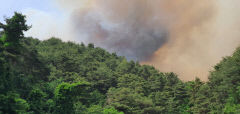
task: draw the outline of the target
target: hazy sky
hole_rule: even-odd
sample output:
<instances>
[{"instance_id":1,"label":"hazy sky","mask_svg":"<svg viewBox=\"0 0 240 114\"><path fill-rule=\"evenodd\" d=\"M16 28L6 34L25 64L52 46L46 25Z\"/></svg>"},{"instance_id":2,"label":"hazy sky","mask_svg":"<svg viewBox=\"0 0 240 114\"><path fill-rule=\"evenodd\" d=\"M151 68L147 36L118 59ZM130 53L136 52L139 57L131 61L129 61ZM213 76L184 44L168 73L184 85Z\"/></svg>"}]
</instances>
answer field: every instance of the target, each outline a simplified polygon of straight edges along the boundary
<instances>
[{"instance_id":1,"label":"hazy sky","mask_svg":"<svg viewBox=\"0 0 240 114\"><path fill-rule=\"evenodd\" d=\"M52 3L51 0L0 0L1 4L2 4L0 8L0 15L1 21L3 20L3 16L8 16L8 17L12 15L14 11L18 11L22 12L29 9L34 9L42 11L45 11L50 12L48 11L56 12L56 8L54 8Z\"/></svg>"},{"instance_id":2,"label":"hazy sky","mask_svg":"<svg viewBox=\"0 0 240 114\"><path fill-rule=\"evenodd\" d=\"M3 22L5 16L6 17L10 17L13 15L14 11L20 12L27 16L27 23L33 27L24 35L28 36L33 36L40 39L46 39L53 36L60 37L68 36L63 31L62 25L59 25L59 23L65 23L66 21L66 17L64 13L54 0L0 0L1 5L0 10L0 21Z\"/></svg>"}]
</instances>

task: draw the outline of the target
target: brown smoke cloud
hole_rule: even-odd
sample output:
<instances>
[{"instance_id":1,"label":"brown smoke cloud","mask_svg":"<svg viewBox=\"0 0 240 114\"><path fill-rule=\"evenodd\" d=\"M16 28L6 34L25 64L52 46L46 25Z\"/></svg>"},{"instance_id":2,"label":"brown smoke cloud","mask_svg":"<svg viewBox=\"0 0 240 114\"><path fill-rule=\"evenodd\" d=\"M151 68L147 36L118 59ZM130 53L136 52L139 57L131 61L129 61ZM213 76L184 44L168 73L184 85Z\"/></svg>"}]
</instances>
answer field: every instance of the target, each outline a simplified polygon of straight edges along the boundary
<instances>
[{"instance_id":1,"label":"brown smoke cloud","mask_svg":"<svg viewBox=\"0 0 240 114\"><path fill-rule=\"evenodd\" d=\"M125 56L129 59L139 60L143 64L149 64L154 66L164 72L176 72L182 80L192 80L196 77L199 77L203 80L207 80L208 72L223 56L230 55L240 42L240 15L238 5L240 2L235 0L153 0L74 0L70 1L64 0L58 0L58 3L67 10L72 13L73 24L77 34L75 40L83 40L86 42L92 42L101 47L105 48L110 51L115 51L119 54Z\"/></svg>"},{"instance_id":2,"label":"brown smoke cloud","mask_svg":"<svg viewBox=\"0 0 240 114\"><path fill-rule=\"evenodd\" d=\"M226 56L231 54L240 43L240 25L239 20L240 18L239 11L236 4L239 4L240 2L232 0L226 1L222 0L216 1L208 1L202 0L197 2L192 0L191 7L185 7L185 10L174 10L179 6L167 7L167 9L170 9L170 13L177 15L177 19L172 22L175 22L171 25L170 34L170 41L161 48L156 51L152 57L151 61L142 62L146 64L151 64L163 71L172 71L178 73L180 78L184 80L192 80L196 77L199 77L203 80L207 80L208 73L216 63L220 61L222 57Z\"/></svg>"}]
</instances>

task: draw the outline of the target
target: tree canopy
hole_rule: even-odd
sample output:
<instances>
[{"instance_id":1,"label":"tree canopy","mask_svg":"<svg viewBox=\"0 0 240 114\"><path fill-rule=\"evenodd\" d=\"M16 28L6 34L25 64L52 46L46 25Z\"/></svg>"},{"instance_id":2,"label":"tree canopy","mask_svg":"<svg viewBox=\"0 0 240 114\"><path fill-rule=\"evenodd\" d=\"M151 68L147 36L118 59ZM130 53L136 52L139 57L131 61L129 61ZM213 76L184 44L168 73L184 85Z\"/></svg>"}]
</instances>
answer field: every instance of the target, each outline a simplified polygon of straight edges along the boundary
<instances>
[{"instance_id":1,"label":"tree canopy","mask_svg":"<svg viewBox=\"0 0 240 114\"><path fill-rule=\"evenodd\" d=\"M47 40L41 41L37 39L29 37L24 37L23 32L28 30L31 27L26 24L25 16L16 12L13 17L5 19L6 24L0 23L1 32L0 33L0 108L0 114L16 114L20 113L39 114L64 114L68 113L75 114L160 114L196 114L217 113L236 114L240 113L240 48L236 49L232 56L226 57L216 65L210 73L208 82L204 82L197 78L192 81L185 82L179 79L175 73L163 73L151 66L145 65L141 65L137 62L127 60L125 57L119 56L115 53L110 53L101 48L97 47L92 44L87 45L70 42L64 42L57 38L51 38Z\"/></svg>"}]
</instances>

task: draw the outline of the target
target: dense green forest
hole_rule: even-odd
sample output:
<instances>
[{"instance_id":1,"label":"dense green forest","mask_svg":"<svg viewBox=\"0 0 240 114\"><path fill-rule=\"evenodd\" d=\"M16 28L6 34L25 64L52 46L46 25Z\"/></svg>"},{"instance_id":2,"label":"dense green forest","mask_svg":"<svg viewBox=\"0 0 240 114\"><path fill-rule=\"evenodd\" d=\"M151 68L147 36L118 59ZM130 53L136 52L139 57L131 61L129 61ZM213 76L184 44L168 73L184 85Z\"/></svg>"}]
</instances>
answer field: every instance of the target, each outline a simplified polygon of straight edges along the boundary
<instances>
[{"instance_id":1,"label":"dense green forest","mask_svg":"<svg viewBox=\"0 0 240 114\"><path fill-rule=\"evenodd\" d=\"M26 25L25 16L16 12L14 16L5 20L5 24L0 23L0 110L0 114L46 114L50 113L59 114L204 114L208 113L219 114L223 113L230 114L240 114L240 48L236 49L232 56L226 57L216 65L210 73L208 82L204 82L197 78L193 81L185 82L181 81L175 73L163 73L151 66L145 65L141 65L137 62L129 61L124 57L118 56L114 53L110 53L99 47L94 47L94 44L80 44L72 42L63 42L59 39L55 38L51 38L43 41L33 38L25 38L23 32L31 28Z\"/></svg>"}]
</instances>

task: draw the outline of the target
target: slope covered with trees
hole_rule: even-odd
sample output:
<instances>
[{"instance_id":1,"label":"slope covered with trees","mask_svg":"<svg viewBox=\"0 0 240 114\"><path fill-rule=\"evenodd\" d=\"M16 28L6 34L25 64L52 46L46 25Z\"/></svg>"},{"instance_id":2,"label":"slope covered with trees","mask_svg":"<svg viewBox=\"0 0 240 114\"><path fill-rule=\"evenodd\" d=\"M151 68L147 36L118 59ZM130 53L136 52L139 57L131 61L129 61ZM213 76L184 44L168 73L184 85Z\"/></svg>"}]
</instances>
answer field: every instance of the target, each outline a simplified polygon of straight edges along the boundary
<instances>
[{"instance_id":1,"label":"slope covered with trees","mask_svg":"<svg viewBox=\"0 0 240 114\"><path fill-rule=\"evenodd\" d=\"M148 65L141 65L137 62L131 61L127 61L125 57L118 56L114 53L110 53L98 47L94 47L94 44L87 45L70 42L63 42L59 39L53 38L43 41L37 39L24 37L22 33L30 28L26 23L25 16L19 13L15 13L13 17L6 20L6 24L0 23L1 30L0 36L0 113L17 114L19 113L40 114L54 113L57 114L153 114L169 113L170 114L194 114L217 113L240 113L240 49L238 48L231 57L226 57L219 63L215 66L215 70L211 72L208 82L203 82L198 78L193 81L186 82L180 81L175 73L163 73Z\"/></svg>"}]
</instances>

